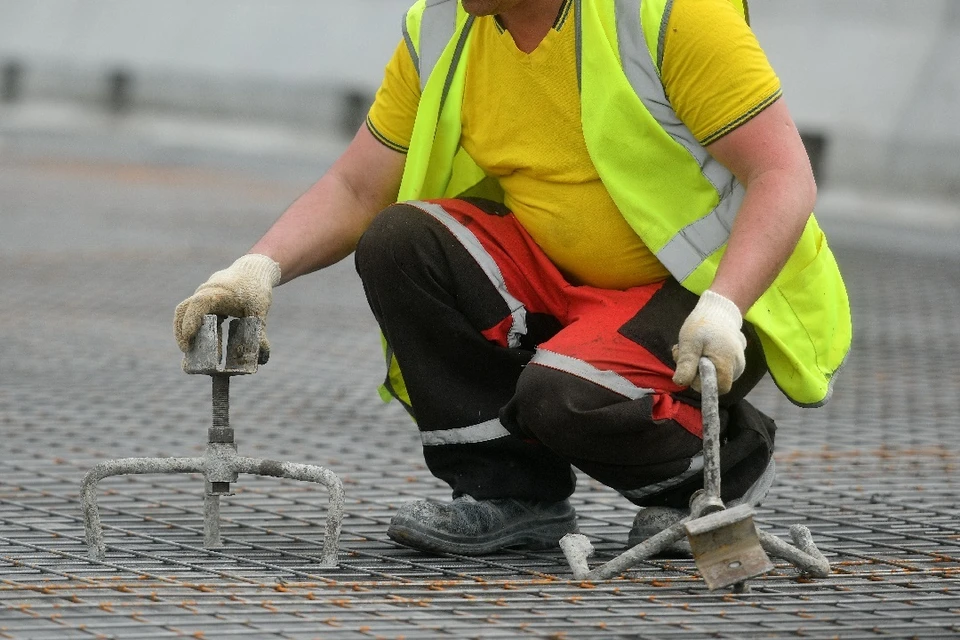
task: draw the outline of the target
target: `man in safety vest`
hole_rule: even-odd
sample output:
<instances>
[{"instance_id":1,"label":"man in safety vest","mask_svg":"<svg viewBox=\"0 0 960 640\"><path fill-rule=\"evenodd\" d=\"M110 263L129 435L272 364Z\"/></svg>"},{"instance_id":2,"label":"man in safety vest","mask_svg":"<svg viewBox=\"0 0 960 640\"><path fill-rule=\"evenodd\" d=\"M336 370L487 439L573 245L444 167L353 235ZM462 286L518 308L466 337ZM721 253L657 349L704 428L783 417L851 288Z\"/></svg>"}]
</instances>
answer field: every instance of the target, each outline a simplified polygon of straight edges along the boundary
<instances>
[{"instance_id":1,"label":"man in safety vest","mask_svg":"<svg viewBox=\"0 0 960 640\"><path fill-rule=\"evenodd\" d=\"M356 264L372 311L381 328L389 368L382 395L399 399L417 422L429 470L452 487L453 502L417 501L402 505L387 531L394 540L422 550L474 555L516 546L549 547L577 526L571 503L577 467L640 506L629 540L638 542L686 515L690 495L702 485L702 434L697 366L702 355L715 362L721 396L723 501L758 505L774 480L774 422L743 399L767 372L794 403L813 406L824 403L851 341L849 305L835 261L812 214L816 191L810 164L774 73L749 26L744 0L420 0L405 15L402 35L365 125L330 170L286 211L248 254L214 275L176 309L175 331L181 349L187 350L204 314L266 317L273 287L335 263L356 250Z\"/></svg>"}]
</instances>

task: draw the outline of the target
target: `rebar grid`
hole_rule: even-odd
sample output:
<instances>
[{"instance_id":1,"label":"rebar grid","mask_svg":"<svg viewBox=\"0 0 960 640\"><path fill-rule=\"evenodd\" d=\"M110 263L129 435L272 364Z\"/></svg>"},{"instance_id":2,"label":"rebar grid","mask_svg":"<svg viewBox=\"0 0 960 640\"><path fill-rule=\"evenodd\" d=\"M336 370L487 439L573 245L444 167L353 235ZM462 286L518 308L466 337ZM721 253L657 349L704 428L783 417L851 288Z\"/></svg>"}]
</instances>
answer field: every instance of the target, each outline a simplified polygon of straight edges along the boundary
<instances>
[{"instance_id":1,"label":"rebar grid","mask_svg":"<svg viewBox=\"0 0 960 640\"><path fill-rule=\"evenodd\" d=\"M24 252L37 231L14 223L0 235L0 272L18 274L2 283L13 305L0 307L6 347L0 365L0 417L5 453L0 472L0 639L90 638L611 638L743 638L748 637L947 638L960 636L960 431L960 386L959 259L880 252L860 246L835 247L855 306L855 345L830 404L816 412L793 409L767 381L751 397L778 421L778 482L755 518L760 527L784 538L791 523L807 525L834 568L830 577L809 581L781 561L746 594L707 593L691 559L650 559L616 580L593 583L572 580L561 552L506 552L482 558L429 556L398 546L384 536L390 517L405 499L449 496L424 468L415 429L400 408L380 405L373 390L383 373L376 332L349 264L277 289L270 320L273 360L252 379L236 383L232 403L243 450L251 456L301 460L329 467L342 477L346 498L339 568L323 568L317 562L327 499L324 490L269 478L246 478L221 508L223 549L204 550L202 484L198 475L115 478L104 481L100 501L107 545L106 561L93 563L87 555L77 490L84 471L105 458L200 455L210 406L209 389L181 373L169 326L171 309L203 277L236 257L303 185L254 189L244 179L169 184L168 178L125 181L95 166L83 172L0 162L0 200L10 205L4 213L41 221L61 209L97 237L56 237L57 250ZM600 563L622 552L635 508L615 493L582 476L573 501Z\"/></svg>"},{"instance_id":2,"label":"rebar grid","mask_svg":"<svg viewBox=\"0 0 960 640\"><path fill-rule=\"evenodd\" d=\"M759 524L778 533L801 514L818 534L818 543L833 561L834 573L825 580L802 579L784 562L771 574L754 581L751 595L707 594L690 560L651 560L621 579L596 584L572 580L559 553L511 553L482 558L432 558L394 545L382 536L391 509L380 507L369 521L345 519L341 567L334 571L317 566L317 542L311 538L324 514L303 512L322 503L316 493L268 481L253 482L224 513L224 549L203 549L202 508L190 477L172 483L168 477L138 478L104 494L103 509L112 536L121 534L105 564L87 560L77 502L50 490L71 475L40 474L43 491L21 485L0 503L0 556L6 564L0 584L0 620L17 620L0 628L9 637L81 637L93 624L104 637L222 637L227 638L402 637L602 637L624 632L650 638L743 637L744 631L805 637L947 637L960 631L959 522L922 505L902 504L891 514L884 504L853 494L829 501L827 488L790 479L789 490L800 507L779 498L760 510ZM616 497L593 485L587 494L600 500L579 504L582 528L597 541L598 552L611 557L622 549L626 525L607 504ZM362 512L365 500L348 500L347 514ZM946 500L952 487L941 485L931 497ZM940 477L935 465L920 483Z\"/></svg>"}]
</instances>

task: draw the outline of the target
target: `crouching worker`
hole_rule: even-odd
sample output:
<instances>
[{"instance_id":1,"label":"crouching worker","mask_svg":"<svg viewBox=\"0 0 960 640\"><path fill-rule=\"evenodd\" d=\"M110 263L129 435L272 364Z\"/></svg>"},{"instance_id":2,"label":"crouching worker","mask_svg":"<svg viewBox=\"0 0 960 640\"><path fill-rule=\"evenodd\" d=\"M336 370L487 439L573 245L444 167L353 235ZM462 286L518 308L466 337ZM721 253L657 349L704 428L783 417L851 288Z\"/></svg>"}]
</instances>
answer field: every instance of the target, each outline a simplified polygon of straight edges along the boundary
<instances>
[{"instance_id":1,"label":"crouching worker","mask_svg":"<svg viewBox=\"0 0 960 640\"><path fill-rule=\"evenodd\" d=\"M390 364L382 392L402 402L417 423L428 468L452 488L452 502L418 501L401 506L387 530L392 539L421 550L475 555L510 547L545 548L578 527L571 503L576 467L639 505L630 540L636 543L686 515L690 495L702 485L702 433L696 365L703 355L716 364L721 397L723 501L758 505L774 480L774 422L744 399L766 372L795 404L814 407L826 401L851 339L848 299L835 260L812 214L816 190L808 159L774 73L747 22L743 0L420 0L406 14L400 39L365 125L330 170L285 212L250 252L203 284L176 310L175 336L186 351L204 313L266 316L274 286L332 264L353 252L370 307L383 333Z\"/></svg>"}]
</instances>

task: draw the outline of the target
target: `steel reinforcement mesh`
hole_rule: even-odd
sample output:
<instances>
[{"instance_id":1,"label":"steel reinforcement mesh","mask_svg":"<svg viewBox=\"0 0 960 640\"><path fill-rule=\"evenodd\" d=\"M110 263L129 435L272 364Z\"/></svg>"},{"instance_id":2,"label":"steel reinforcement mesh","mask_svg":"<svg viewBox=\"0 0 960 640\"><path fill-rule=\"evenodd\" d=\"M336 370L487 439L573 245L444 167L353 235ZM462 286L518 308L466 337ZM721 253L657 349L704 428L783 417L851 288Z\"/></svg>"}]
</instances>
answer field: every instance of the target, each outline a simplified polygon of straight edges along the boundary
<instances>
[{"instance_id":1,"label":"steel reinforcement mesh","mask_svg":"<svg viewBox=\"0 0 960 640\"><path fill-rule=\"evenodd\" d=\"M4 456L0 474L0 639L545 637L732 638L756 637L925 638L960 637L960 514L957 507L960 442L960 322L960 259L890 252L855 243L835 246L852 298L856 324L854 348L826 408L797 410L767 380L751 397L778 421L778 483L758 514L759 525L786 539L790 524L806 524L834 569L826 579L808 579L783 562L741 594L707 591L691 559L650 560L612 581L575 581L561 553L512 551L481 558L427 555L396 545L384 535L391 515L401 502L423 497L448 498L447 491L423 466L416 429L398 406L380 404L374 389L383 373L378 337L349 262L277 290L269 322L273 359L255 375L233 380L232 416L241 454L322 465L338 473L347 492L338 568L322 568L318 560L328 497L322 487L291 481L242 475L221 507L223 548L203 548L203 478L196 475L123 476L102 480L99 497L108 549L104 562L89 559L78 495L81 477L97 462L124 456L202 456L210 419L210 380L184 374L170 328L173 307L210 273L240 255L303 185L251 180L228 173L62 162L0 162L0 192L5 228L0 237L0 322L6 340L0 356L0 411ZM582 529L597 549L592 566L622 552L635 509L617 494L582 475L574 499Z\"/></svg>"}]
</instances>

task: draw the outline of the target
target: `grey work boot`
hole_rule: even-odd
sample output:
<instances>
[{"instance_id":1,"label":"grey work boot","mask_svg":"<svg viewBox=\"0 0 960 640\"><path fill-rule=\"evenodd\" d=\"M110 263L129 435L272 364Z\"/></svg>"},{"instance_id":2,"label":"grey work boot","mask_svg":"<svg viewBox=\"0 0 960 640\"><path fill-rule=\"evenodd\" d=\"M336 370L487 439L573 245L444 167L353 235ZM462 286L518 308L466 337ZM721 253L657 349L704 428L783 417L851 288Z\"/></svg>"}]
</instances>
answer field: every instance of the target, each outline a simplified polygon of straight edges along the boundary
<instances>
[{"instance_id":1,"label":"grey work boot","mask_svg":"<svg viewBox=\"0 0 960 640\"><path fill-rule=\"evenodd\" d=\"M635 516L632 527L628 535L628 547L631 548L675 524L684 518L690 515L690 510L686 508L680 508L656 506L642 508ZM688 541L684 538L668 546L660 555L673 556L691 556L691 549Z\"/></svg>"},{"instance_id":2,"label":"grey work boot","mask_svg":"<svg viewBox=\"0 0 960 640\"><path fill-rule=\"evenodd\" d=\"M690 508L656 507L642 508L635 517L632 527L628 535L628 547L633 547L690 515ZM772 457L762 474L748 489L742 497L731 500L725 504L727 508L748 504L754 507L759 506L768 493L776 477L776 466ZM688 541L684 538L673 544L665 550L664 554L669 555L690 556L691 550Z\"/></svg>"},{"instance_id":3,"label":"grey work boot","mask_svg":"<svg viewBox=\"0 0 960 640\"><path fill-rule=\"evenodd\" d=\"M511 499L476 500L464 494L448 504L426 499L404 504L393 517L387 533L391 539L407 546L429 552L440 552L464 555L481 555L512 547L544 549L558 546L558 541L565 534L578 531L575 511L568 501L546 502Z\"/></svg>"}]
</instances>

